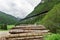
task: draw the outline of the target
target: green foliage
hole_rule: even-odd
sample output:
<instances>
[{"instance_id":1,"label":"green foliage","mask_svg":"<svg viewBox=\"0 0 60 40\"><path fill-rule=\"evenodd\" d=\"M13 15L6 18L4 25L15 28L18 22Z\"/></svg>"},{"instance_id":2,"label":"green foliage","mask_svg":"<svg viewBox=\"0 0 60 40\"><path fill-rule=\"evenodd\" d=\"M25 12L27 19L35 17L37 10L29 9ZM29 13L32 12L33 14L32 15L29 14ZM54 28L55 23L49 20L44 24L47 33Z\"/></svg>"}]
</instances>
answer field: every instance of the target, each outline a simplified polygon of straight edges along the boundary
<instances>
[{"instance_id":1,"label":"green foliage","mask_svg":"<svg viewBox=\"0 0 60 40\"><path fill-rule=\"evenodd\" d=\"M16 18L12 16L7 14L0 11L0 30L3 29L1 30L5 30L9 29L7 25L9 24L10 25L14 24L14 26L17 21L17 18Z\"/></svg>"},{"instance_id":2,"label":"green foliage","mask_svg":"<svg viewBox=\"0 0 60 40\"><path fill-rule=\"evenodd\" d=\"M7 25L7 29L9 30L14 27L16 26L14 25Z\"/></svg>"},{"instance_id":3,"label":"green foliage","mask_svg":"<svg viewBox=\"0 0 60 40\"><path fill-rule=\"evenodd\" d=\"M32 15L37 14L42 12L51 10L55 4L56 4L60 3L60 0L42 0L45 2L43 3L41 2L40 4L36 6L34 10L26 17L28 17Z\"/></svg>"},{"instance_id":4,"label":"green foliage","mask_svg":"<svg viewBox=\"0 0 60 40\"><path fill-rule=\"evenodd\" d=\"M46 35L44 39L45 40L60 40L60 34L53 34L49 35Z\"/></svg>"},{"instance_id":5,"label":"green foliage","mask_svg":"<svg viewBox=\"0 0 60 40\"><path fill-rule=\"evenodd\" d=\"M42 14L44 15L41 15L31 18L24 20L17 24L36 24L34 23L41 20L38 19L42 19L46 14Z\"/></svg>"},{"instance_id":6,"label":"green foliage","mask_svg":"<svg viewBox=\"0 0 60 40\"><path fill-rule=\"evenodd\" d=\"M0 24L15 24L17 21L18 20L14 17L10 15L4 13L0 11Z\"/></svg>"},{"instance_id":7,"label":"green foliage","mask_svg":"<svg viewBox=\"0 0 60 40\"><path fill-rule=\"evenodd\" d=\"M58 0L41 0L45 2L43 3L41 2L40 4L35 7L35 8L26 18L31 16L37 14L41 13L45 11L50 11L54 6L54 5L59 3L60 1ZM44 15L40 15L36 17L31 18L18 22L18 24L33 24L39 22L43 19L46 14L42 14Z\"/></svg>"},{"instance_id":8,"label":"green foliage","mask_svg":"<svg viewBox=\"0 0 60 40\"><path fill-rule=\"evenodd\" d=\"M3 30L7 30L7 25L5 24L1 24L3 25L0 25L1 28L0 29Z\"/></svg>"},{"instance_id":9,"label":"green foliage","mask_svg":"<svg viewBox=\"0 0 60 40\"><path fill-rule=\"evenodd\" d=\"M47 13L47 14L43 19L42 21L38 22L39 23L45 26L47 27L45 28L51 29L49 30L53 33L60 33L59 29L60 31L60 4L56 4L58 5L55 5L53 9Z\"/></svg>"},{"instance_id":10,"label":"green foliage","mask_svg":"<svg viewBox=\"0 0 60 40\"><path fill-rule=\"evenodd\" d=\"M14 27L16 26L14 25L8 25L5 27L4 25L0 25L0 30L3 31L1 30L5 31L3 30L9 30Z\"/></svg>"}]
</instances>

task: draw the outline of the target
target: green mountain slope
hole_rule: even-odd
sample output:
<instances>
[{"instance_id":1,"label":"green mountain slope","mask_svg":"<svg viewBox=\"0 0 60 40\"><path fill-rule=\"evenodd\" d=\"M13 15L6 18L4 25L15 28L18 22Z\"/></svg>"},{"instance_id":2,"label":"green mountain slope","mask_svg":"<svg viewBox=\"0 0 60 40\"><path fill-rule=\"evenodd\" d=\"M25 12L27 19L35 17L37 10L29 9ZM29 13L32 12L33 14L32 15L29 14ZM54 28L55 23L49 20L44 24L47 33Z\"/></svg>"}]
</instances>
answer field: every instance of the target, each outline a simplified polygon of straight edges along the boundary
<instances>
[{"instance_id":1,"label":"green mountain slope","mask_svg":"<svg viewBox=\"0 0 60 40\"><path fill-rule=\"evenodd\" d=\"M48 13L43 19L42 21L38 21L38 23L43 25L47 27L49 30L50 28L50 31L54 33L59 32L60 32L60 4L56 4L58 5L55 5L53 9L50 11Z\"/></svg>"},{"instance_id":2,"label":"green mountain slope","mask_svg":"<svg viewBox=\"0 0 60 40\"><path fill-rule=\"evenodd\" d=\"M41 0L43 1L38 5L36 6L38 7L34 7L36 8L32 11L33 12L29 14L26 18L27 18L29 19L26 19L22 21L21 21L17 24L33 24L37 22L42 20L46 14L45 13L42 15L37 16L35 17L29 18L28 17L38 14L39 14L45 11L50 11L54 6L55 5L59 3L60 1L58 0ZM44 4L43 2L44 1Z\"/></svg>"},{"instance_id":3,"label":"green mountain slope","mask_svg":"<svg viewBox=\"0 0 60 40\"><path fill-rule=\"evenodd\" d=\"M38 6L37 4L37 8L36 6L35 8L27 17L37 14L42 12L51 10L56 3L57 5L60 1L60 0L41 0L45 2L41 2Z\"/></svg>"},{"instance_id":4,"label":"green mountain slope","mask_svg":"<svg viewBox=\"0 0 60 40\"><path fill-rule=\"evenodd\" d=\"M4 23L9 24L15 24L17 20L16 18L12 16L7 14L0 11L0 24L6 24Z\"/></svg>"},{"instance_id":5,"label":"green mountain slope","mask_svg":"<svg viewBox=\"0 0 60 40\"><path fill-rule=\"evenodd\" d=\"M17 24L36 24L34 23L38 24L43 25L53 33L60 33L60 0L41 0L46 2L42 3L40 3L34 10L31 14L30 14L24 19ZM33 15L39 14L45 11L49 11L45 13L42 14L44 15L35 16L37 17L28 18L29 17ZM27 17L28 19L26 19Z\"/></svg>"}]
</instances>

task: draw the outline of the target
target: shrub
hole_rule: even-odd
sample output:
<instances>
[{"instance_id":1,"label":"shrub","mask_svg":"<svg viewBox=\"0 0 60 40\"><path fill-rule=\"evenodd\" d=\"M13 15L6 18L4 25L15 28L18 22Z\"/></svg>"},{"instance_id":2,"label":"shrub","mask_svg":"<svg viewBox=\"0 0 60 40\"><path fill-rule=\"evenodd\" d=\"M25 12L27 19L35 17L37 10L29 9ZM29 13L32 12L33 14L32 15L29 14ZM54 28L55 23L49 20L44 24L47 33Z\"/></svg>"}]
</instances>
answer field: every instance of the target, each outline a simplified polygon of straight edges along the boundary
<instances>
[{"instance_id":1,"label":"shrub","mask_svg":"<svg viewBox=\"0 0 60 40\"><path fill-rule=\"evenodd\" d=\"M60 40L60 34L54 34L50 35L46 35L44 39L45 40Z\"/></svg>"}]
</instances>

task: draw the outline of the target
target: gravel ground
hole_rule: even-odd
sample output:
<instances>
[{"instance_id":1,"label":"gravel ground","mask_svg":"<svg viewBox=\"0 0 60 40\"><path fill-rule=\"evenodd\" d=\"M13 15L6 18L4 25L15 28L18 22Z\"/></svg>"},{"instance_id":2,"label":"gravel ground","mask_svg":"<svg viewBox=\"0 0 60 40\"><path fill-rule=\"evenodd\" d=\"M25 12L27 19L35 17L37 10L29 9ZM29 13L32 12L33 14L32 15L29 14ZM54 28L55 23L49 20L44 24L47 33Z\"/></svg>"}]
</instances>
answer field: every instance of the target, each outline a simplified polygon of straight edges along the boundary
<instances>
[{"instance_id":1,"label":"gravel ground","mask_svg":"<svg viewBox=\"0 0 60 40\"><path fill-rule=\"evenodd\" d=\"M0 37L6 36L9 35L9 31L0 31Z\"/></svg>"}]
</instances>

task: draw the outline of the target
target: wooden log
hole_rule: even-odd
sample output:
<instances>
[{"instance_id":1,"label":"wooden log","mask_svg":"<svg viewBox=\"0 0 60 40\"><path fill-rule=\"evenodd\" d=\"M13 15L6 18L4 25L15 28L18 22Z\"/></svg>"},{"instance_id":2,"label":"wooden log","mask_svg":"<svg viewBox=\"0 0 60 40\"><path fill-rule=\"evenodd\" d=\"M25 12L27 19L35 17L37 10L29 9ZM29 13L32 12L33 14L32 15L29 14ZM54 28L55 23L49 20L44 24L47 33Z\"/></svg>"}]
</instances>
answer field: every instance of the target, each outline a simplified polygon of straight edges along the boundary
<instances>
[{"instance_id":1,"label":"wooden log","mask_svg":"<svg viewBox=\"0 0 60 40\"><path fill-rule=\"evenodd\" d=\"M36 33L36 32L39 33L46 33L50 30L27 30L17 29L13 29L9 31L9 33L14 34L25 33L33 32Z\"/></svg>"},{"instance_id":2,"label":"wooden log","mask_svg":"<svg viewBox=\"0 0 60 40\"><path fill-rule=\"evenodd\" d=\"M28 31L20 29L19 29L13 29L9 31L9 33L14 34L24 33L28 33L30 31L26 30Z\"/></svg>"},{"instance_id":3,"label":"wooden log","mask_svg":"<svg viewBox=\"0 0 60 40\"><path fill-rule=\"evenodd\" d=\"M47 29L43 26L39 25L34 26L36 25L30 26L31 25L27 26L17 26L11 29L21 29L32 30L40 30Z\"/></svg>"},{"instance_id":4,"label":"wooden log","mask_svg":"<svg viewBox=\"0 0 60 40\"><path fill-rule=\"evenodd\" d=\"M21 37L25 37L36 36L42 36L42 34L41 33L37 34L39 33L24 33L20 34L11 34L7 36L4 37L8 38L12 38Z\"/></svg>"},{"instance_id":5,"label":"wooden log","mask_svg":"<svg viewBox=\"0 0 60 40\"><path fill-rule=\"evenodd\" d=\"M46 28L36 27L15 27L11 29L18 29L29 30L46 30Z\"/></svg>"},{"instance_id":6,"label":"wooden log","mask_svg":"<svg viewBox=\"0 0 60 40\"><path fill-rule=\"evenodd\" d=\"M25 28L21 27L16 27L11 29L18 29L29 30L47 30L44 28L36 27L32 28L34 27L26 27L28 28L24 27Z\"/></svg>"},{"instance_id":7,"label":"wooden log","mask_svg":"<svg viewBox=\"0 0 60 40\"><path fill-rule=\"evenodd\" d=\"M6 40L43 40L43 38L31 39L21 39L17 38L11 39L12 38Z\"/></svg>"},{"instance_id":8,"label":"wooden log","mask_svg":"<svg viewBox=\"0 0 60 40\"><path fill-rule=\"evenodd\" d=\"M39 39L43 39L43 36L32 36L30 37L26 37L14 38L8 38L11 40L11 39L16 40L28 40Z\"/></svg>"},{"instance_id":9,"label":"wooden log","mask_svg":"<svg viewBox=\"0 0 60 40\"><path fill-rule=\"evenodd\" d=\"M23 26L19 25L21 26L15 26L18 27L45 27L42 25L21 25Z\"/></svg>"}]
</instances>

